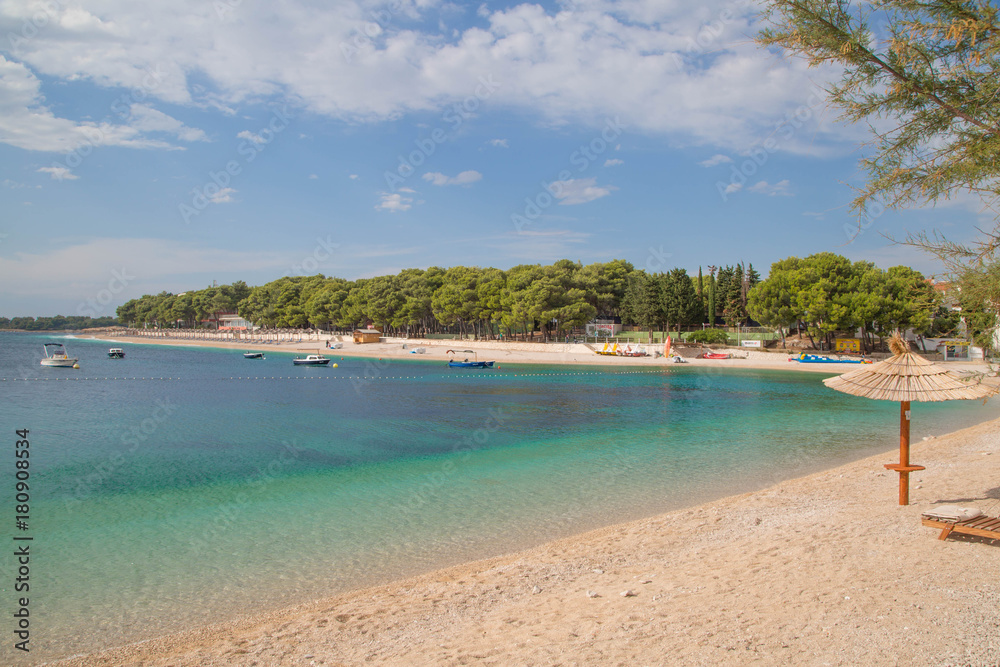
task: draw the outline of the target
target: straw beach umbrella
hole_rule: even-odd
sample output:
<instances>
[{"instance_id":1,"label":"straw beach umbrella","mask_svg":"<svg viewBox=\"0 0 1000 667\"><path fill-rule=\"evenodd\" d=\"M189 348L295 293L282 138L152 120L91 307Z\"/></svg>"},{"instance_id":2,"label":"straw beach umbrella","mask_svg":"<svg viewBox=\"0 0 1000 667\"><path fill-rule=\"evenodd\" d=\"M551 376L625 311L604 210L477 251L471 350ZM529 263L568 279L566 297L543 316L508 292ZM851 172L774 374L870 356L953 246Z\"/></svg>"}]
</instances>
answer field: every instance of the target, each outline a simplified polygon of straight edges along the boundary
<instances>
[{"instance_id":1,"label":"straw beach umbrella","mask_svg":"<svg viewBox=\"0 0 1000 667\"><path fill-rule=\"evenodd\" d=\"M910 402L915 401L935 401L981 399L996 393L999 388L979 383L966 381L949 371L909 351L899 334L895 334L889 344L894 356L879 363L824 380L824 384L833 389L846 393L867 398L900 402L900 462L896 464L885 464L885 468L899 472L899 505L908 505L909 472L923 470L924 466L912 465L909 461L910 417Z\"/></svg>"}]
</instances>

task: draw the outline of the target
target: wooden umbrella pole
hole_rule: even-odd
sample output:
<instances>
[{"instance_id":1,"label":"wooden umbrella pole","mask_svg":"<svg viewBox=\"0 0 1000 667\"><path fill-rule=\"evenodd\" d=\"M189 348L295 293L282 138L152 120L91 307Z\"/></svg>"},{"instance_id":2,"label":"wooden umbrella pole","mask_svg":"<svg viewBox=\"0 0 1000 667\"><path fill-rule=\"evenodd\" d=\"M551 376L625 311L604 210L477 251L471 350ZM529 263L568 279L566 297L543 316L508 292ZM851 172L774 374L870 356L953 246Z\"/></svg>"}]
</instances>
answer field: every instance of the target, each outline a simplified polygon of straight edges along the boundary
<instances>
[{"instance_id":1,"label":"wooden umbrella pole","mask_svg":"<svg viewBox=\"0 0 1000 667\"><path fill-rule=\"evenodd\" d=\"M904 400L901 404L900 419L900 463L885 464L884 468L899 472L899 505L909 505L909 472L924 470L923 466L909 464L910 429L910 402Z\"/></svg>"},{"instance_id":2,"label":"wooden umbrella pole","mask_svg":"<svg viewBox=\"0 0 1000 667\"><path fill-rule=\"evenodd\" d=\"M900 454L899 505L908 505L909 473L910 418L909 420L910 402L908 401L901 402L900 423Z\"/></svg>"}]
</instances>

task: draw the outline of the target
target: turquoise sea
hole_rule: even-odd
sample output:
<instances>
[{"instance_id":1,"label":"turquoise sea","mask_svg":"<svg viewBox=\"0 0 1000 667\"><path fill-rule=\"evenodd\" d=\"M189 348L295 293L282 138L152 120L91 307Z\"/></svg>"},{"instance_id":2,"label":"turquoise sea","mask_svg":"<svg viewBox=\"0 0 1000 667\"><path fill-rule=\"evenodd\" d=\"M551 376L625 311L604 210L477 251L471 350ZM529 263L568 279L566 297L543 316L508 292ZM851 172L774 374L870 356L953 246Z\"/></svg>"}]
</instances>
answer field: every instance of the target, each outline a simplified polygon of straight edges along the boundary
<instances>
[{"instance_id":1,"label":"turquoise sea","mask_svg":"<svg viewBox=\"0 0 1000 667\"><path fill-rule=\"evenodd\" d=\"M574 533L763 487L896 446L899 405L845 396L822 385L823 374L668 366L661 369L510 365L491 371L450 370L440 360L384 361L336 357L339 368L293 367L293 352L271 351L263 361L244 360L240 351L125 344L126 359L108 359L109 343L65 336L0 333L0 385L5 443L0 449L0 513L7 538L31 536L31 661L84 652L291 604L476 558L506 553ZM914 405L913 440L995 418L997 403L956 402ZM27 531L14 528L15 429L30 430L30 517ZM4 637L11 636L16 564L10 555L0 558ZM82 369L45 369L38 364L43 342L64 342ZM4 640L0 661L22 660Z\"/></svg>"}]
</instances>

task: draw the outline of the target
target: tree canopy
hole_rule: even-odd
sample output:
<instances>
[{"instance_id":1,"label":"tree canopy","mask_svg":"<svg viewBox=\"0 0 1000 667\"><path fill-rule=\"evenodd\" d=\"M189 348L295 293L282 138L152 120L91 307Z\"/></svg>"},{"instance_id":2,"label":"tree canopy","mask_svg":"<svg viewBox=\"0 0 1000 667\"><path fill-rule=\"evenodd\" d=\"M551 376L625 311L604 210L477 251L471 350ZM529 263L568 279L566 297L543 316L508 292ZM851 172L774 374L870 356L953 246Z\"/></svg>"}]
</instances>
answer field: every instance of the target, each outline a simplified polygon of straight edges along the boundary
<instances>
[{"instance_id":1,"label":"tree canopy","mask_svg":"<svg viewBox=\"0 0 1000 667\"><path fill-rule=\"evenodd\" d=\"M996 203L1000 195L1000 31L997 6L982 0L881 0L877 2L851 2L847 0L768 0L763 13L770 26L758 34L760 44L780 47L815 64L834 63L844 68L840 81L830 89L830 98L847 120L868 122L873 134L874 155L861 160L869 178L853 204L862 216L875 201L891 208L931 202L965 191L981 193L988 203ZM994 249L1000 238L994 233L991 243ZM875 126L887 119L892 127Z\"/></svg>"},{"instance_id":2,"label":"tree canopy","mask_svg":"<svg viewBox=\"0 0 1000 667\"><path fill-rule=\"evenodd\" d=\"M977 194L994 219L994 226L970 243L951 241L937 232L909 234L903 242L935 254L962 288L966 299L978 305L995 331L1000 304L997 253L1000 248L1000 9L989 0L880 0L876 2L851 2L847 0L766 0L763 16L771 24L757 35L759 44L780 47L814 65L832 63L844 69L839 82L829 90L831 100L847 120L868 122L872 135L873 154L862 160L868 182L858 190L853 206L863 223L875 207L899 208L936 202L965 192Z\"/></svg>"},{"instance_id":3,"label":"tree canopy","mask_svg":"<svg viewBox=\"0 0 1000 667\"><path fill-rule=\"evenodd\" d=\"M506 270L465 266L406 269L398 273L351 281L322 275L285 277L252 288L241 282L178 294L164 292L129 301L117 309L122 324L195 327L233 311L257 326L272 328L347 328L370 323L384 331L437 333L446 330L488 338L506 331L506 336L541 334L546 338L570 332L597 318L621 318L623 323L651 329L700 324L706 319L705 307L695 282L683 268L650 275L622 259L585 265L568 260L560 260L550 265L519 265ZM735 285L737 303L741 286Z\"/></svg>"},{"instance_id":4,"label":"tree canopy","mask_svg":"<svg viewBox=\"0 0 1000 667\"><path fill-rule=\"evenodd\" d=\"M940 299L923 275L909 267L899 266L883 271L870 262L860 261L852 263L846 258L827 251L804 258L790 257L773 264L768 278L750 291L748 305L750 314L762 324L784 330L801 322L810 337L821 337L829 344L833 335L838 332L853 332L860 329L866 349L871 350L875 347L874 336L882 338L897 330L912 330L918 335L929 335L935 318L948 313L939 313Z\"/></svg>"}]
</instances>

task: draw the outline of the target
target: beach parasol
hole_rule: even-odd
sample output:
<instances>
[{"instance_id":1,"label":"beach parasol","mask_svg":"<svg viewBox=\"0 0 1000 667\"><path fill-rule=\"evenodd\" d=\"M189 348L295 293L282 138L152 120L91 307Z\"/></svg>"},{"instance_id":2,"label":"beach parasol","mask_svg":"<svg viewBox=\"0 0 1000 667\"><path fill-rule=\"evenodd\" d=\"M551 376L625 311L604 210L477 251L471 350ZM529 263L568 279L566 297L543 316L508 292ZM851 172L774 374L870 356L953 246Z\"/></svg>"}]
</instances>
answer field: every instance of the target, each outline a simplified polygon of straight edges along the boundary
<instances>
[{"instance_id":1,"label":"beach parasol","mask_svg":"<svg viewBox=\"0 0 1000 667\"><path fill-rule=\"evenodd\" d=\"M900 402L900 462L896 464L885 464L885 468L899 472L899 505L908 505L909 473L925 467L909 464L910 401L931 401L964 400L985 398L997 392L999 388L966 380L910 351L897 333L889 343L894 356L881 362L834 377L823 380L828 387L846 393L867 398Z\"/></svg>"}]
</instances>

